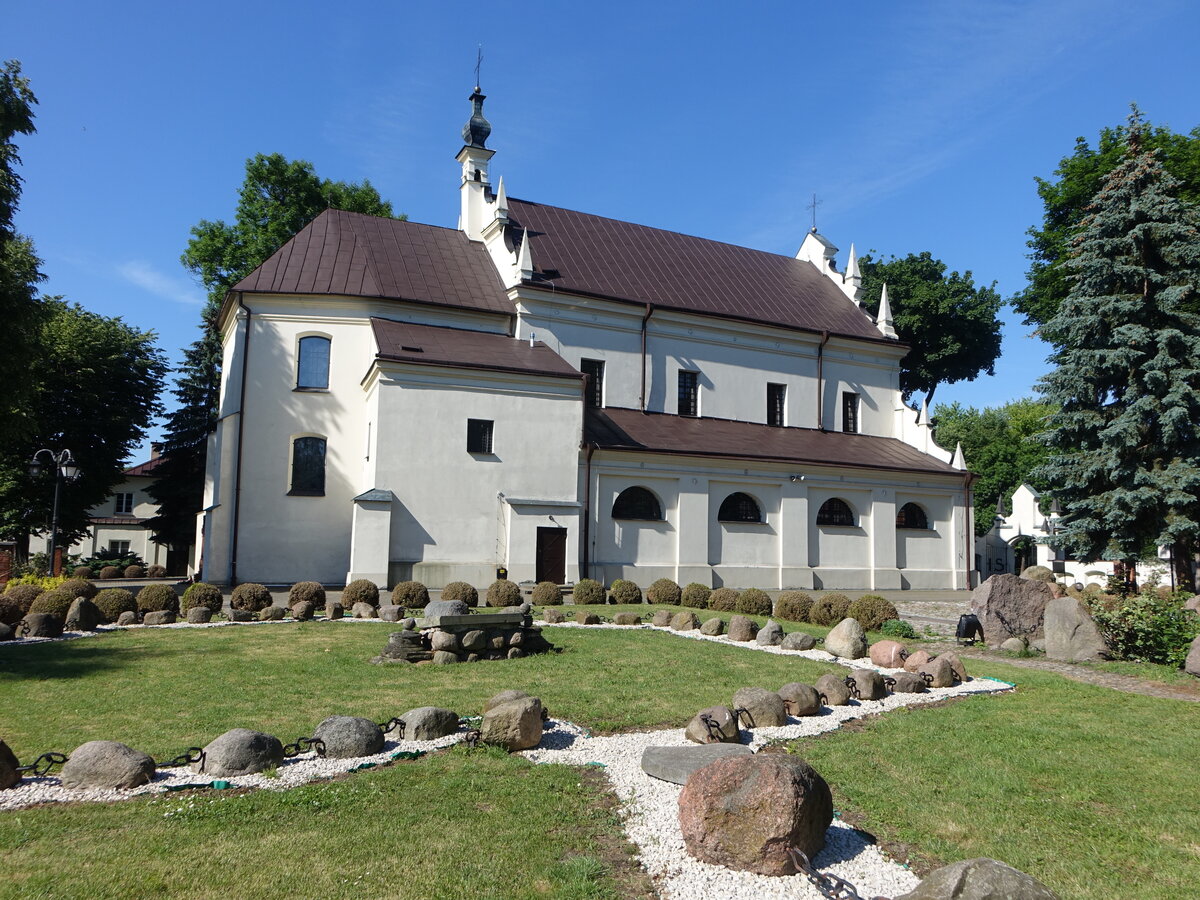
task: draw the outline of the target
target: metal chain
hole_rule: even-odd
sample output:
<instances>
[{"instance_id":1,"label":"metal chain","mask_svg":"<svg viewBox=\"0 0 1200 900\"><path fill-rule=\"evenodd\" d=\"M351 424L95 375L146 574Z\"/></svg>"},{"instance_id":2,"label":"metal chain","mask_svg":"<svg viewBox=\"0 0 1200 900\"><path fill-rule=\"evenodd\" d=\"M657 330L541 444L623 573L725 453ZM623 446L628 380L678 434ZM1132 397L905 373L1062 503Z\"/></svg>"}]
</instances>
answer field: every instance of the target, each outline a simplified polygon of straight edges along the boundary
<instances>
[{"instance_id":1,"label":"metal chain","mask_svg":"<svg viewBox=\"0 0 1200 900\"><path fill-rule=\"evenodd\" d=\"M324 757L325 753L325 744L323 740L313 737L301 737L294 742L283 746L284 758L292 758L300 754L309 750L315 750L317 757Z\"/></svg>"},{"instance_id":2,"label":"metal chain","mask_svg":"<svg viewBox=\"0 0 1200 900\"><path fill-rule=\"evenodd\" d=\"M895 687L897 682L895 678L888 676L883 676L883 682L886 689L892 691Z\"/></svg>"},{"instance_id":3,"label":"metal chain","mask_svg":"<svg viewBox=\"0 0 1200 900\"><path fill-rule=\"evenodd\" d=\"M734 710L735 718L740 720L744 723L746 727L752 729L756 727L754 719L751 713L747 708L739 707Z\"/></svg>"},{"instance_id":4,"label":"metal chain","mask_svg":"<svg viewBox=\"0 0 1200 900\"><path fill-rule=\"evenodd\" d=\"M843 682L847 687L852 698L857 700L861 698L860 692L856 680L851 676L846 676L843 680Z\"/></svg>"},{"instance_id":5,"label":"metal chain","mask_svg":"<svg viewBox=\"0 0 1200 900\"><path fill-rule=\"evenodd\" d=\"M798 872L806 876L825 900L864 900L858 892L853 884L831 873L822 873L813 866L807 856L800 849L793 847L787 851ZM889 900L885 897L876 896L869 900Z\"/></svg>"},{"instance_id":6,"label":"metal chain","mask_svg":"<svg viewBox=\"0 0 1200 900\"><path fill-rule=\"evenodd\" d=\"M36 776L46 776L53 767L62 765L68 761L68 755L58 752L51 751L43 753L28 765L16 767L16 771L22 773L30 773Z\"/></svg>"},{"instance_id":7,"label":"metal chain","mask_svg":"<svg viewBox=\"0 0 1200 900\"><path fill-rule=\"evenodd\" d=\"M386 734L394 730L398 730L397 738L403 741L405 730L405 723L400 717L394 717L387 721L377 724L383 733Z\"/></svg>"},{"instance_id":8,"label":"metal chain","mask_svg":"<svg viewBox=\"0 0 1200 900\"><path fill-rule=\"evenodd\" d=\"M722 733L719 723L709 714L703 713L698 716L706 728L711 742L721 742Z\"/></svg>"},{"instance_id":9,"label":"metal chain","mask_svg":"<svg viewBox=\"0 0 1200 900\"><path fill-rule=\"evenodd\" d=\"M200 747L189 747L184 753L168 761L155 763L157 768L164 768L179 767L199 762L202 765L199 771L203 771L203 764L206 755L204 749Z\"/></svg>"},{"instance_id":10,"label":"metal chain","mask_svg":"<svg viewBox=\"0 0 1200 900\"><path fill-rule=\"evenodd\" d=\"M464 737L464 741L469 749L472 750L476 749L481 740L481 731L478 729L472 729L467 731Z\"/></svg>"}]
</instances>

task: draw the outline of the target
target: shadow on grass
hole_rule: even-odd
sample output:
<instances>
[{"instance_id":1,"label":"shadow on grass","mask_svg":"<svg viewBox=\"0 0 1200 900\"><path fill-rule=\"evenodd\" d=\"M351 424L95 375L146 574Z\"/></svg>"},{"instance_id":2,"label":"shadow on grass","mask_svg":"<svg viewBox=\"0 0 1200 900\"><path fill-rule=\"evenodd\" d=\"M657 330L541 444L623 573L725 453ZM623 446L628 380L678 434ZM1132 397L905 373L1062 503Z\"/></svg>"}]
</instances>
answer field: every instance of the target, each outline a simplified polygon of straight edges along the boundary
<instances>
[{"instance_id":1,"label":"shadow on grass","mask_svg":"<svg viewBox=\"0 0 1200 900\"><path fill-rule=\"evenodd\" d=\"M125 643L126 633L116 632L90 638L66 641L42 642L25 647L8 649L0 657L0 682L10 679L49 680L72 679L100 672L124 670L150 660L195 659L195 650L167 643L141 641ZM216 646L205 649L205 657L228 654L233 648Z\"/></svg>"}]
</instances>

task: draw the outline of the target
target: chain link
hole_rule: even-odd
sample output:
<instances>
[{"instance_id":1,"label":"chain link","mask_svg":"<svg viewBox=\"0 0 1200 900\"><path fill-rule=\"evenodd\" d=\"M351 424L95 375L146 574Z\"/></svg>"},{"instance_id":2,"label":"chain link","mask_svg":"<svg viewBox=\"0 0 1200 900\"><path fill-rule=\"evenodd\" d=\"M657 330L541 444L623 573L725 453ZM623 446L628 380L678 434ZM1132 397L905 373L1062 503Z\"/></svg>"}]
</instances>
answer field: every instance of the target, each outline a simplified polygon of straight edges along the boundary
<instances>
[{"instance_id":1,"label":"chain link","mask_svg":"<svg viewBox=\"0 0 1200 900\"><path fill-rule=\"evenodd\" d=\"M318 757L324 757L325 753L325 745L323 740L313 737L301 737L294 742L283 746L284 758L292 758L302 753L313 749Z\"/></svg>"},{"instance_id":2,"label":"chain link","mask_svg":"<svg viewBox=\"0 0 1200 900\"><path fill-rule=\"evenodd\" d=\"M35 759L33 763L23 766L16 767L16 772L27 773L37 776L46 776L53 767L62 765L68 761L68 755L58 752L50 751L42 754Z\"/></svg>"},{"instance_id":3,"label":"chain link","mask_svg":"<svg viewBox=\"0 0 1200 900\"><path fill-rule=\"evenodd\" d=\"M860 692L856 680L851 676L846 676L843 680L843 682L848 688L850 696L854 699L861 699Z\"/></svg>"},{"instance_id":4,"label":"chain link","mask_svg":"<svg viewBox=\"0 0 1200 900\"><path fill-rule=\"evenodd\" d=\"M157 768L164 768L179 767L199 762L201 765L200 771L203 771L203 764L206 755L204 749L200 747L189 747L184 753L179 755L168 761L155 763Z\"/></svg>"},{"instance_id":5,"label":"chain link","mask_svg":"<svg viewBox=\"0 0 1200 900\"><path fill-rule=\"evenodd\" d=\"M788 849L788 854L799 873L805 875L825 900L864 900L853 884L831 873L822 873L814 867L806 855L799 849L794 847ZM869 900L889 900L885 897L876 896Z\"/></svg>"},{"instance_id":6,"label":"chain link","mask_svg":"<svg viewBox=\"0 0 1200 900\"><path fill-rule=\"evenodd\" d=\"M707 729L710 742L721 742L722 734L720 725L710 714L702 713L698 716Z\"/></svg>"},{"instance_id":7,"label":"chain link","mask_svg":"<svg viewBox=\"0 0 1200 900\"><path fill-rule=\"evenodd\" d=\"M394 717L385 722L377 723L382 732L385 734L397 729L397 738L403 741L405 730L405 723L400 717Z\"/></svg>"},{"instance_id":8,"label":"chain link","mask_svg":"<svg viewBox=\"0 0 1200 900\"><path fill-rule=\"evenodd\" d=\"M480 742L482 737L480 729L469 729L464 736L464 741L469 749L472 750L476 749Z\"/></svg>"},{"instance_id":9,"label":"chain link","mask_svg":"<svg viewBox=\"0 0 1200 900\"><path fill-rule=\"evenodd\" d=\"M735 719L740 720L745 726L752 729L756 727L754 719L750 711L744 707L739 707L734 710L735 715Z\"/></svg>"}]
</instances>

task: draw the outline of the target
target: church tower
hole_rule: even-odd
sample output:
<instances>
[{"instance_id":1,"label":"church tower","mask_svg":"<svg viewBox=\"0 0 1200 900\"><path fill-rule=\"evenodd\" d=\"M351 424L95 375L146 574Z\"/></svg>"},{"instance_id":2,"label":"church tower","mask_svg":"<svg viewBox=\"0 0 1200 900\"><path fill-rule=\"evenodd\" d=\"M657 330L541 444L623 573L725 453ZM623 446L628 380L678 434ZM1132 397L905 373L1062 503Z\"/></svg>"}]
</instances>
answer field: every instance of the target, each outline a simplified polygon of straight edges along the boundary
<instances>
[{"instance_id":1,"label":"church tower","mask_svg":"<svg viewBox=\"0 0 1200 900\"><path fill-rule=\"evenodd\" d=\"M478 84L469 99L472 103L472 114L462 131L464 145L455 158L461 165L460 197L461 201L459 228L472 240L482 240L485 228L496 217L490 203L491 187L488 174L488 165L495 151L486 147L486 141L491 132L491 125L483 115L483 101L487 98L481 92Z\"/></svg>"}]
</instances>

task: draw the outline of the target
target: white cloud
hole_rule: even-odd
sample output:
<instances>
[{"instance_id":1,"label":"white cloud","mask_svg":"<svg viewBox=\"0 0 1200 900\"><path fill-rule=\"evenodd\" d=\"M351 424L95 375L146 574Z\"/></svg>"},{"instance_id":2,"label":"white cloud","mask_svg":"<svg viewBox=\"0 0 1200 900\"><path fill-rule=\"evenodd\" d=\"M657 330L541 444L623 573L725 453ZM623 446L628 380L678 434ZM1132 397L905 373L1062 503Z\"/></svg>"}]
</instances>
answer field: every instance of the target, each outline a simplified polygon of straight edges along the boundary
<instances>
[{"instance_id":1,"label":"white cloud","mask_svg":"<svg viewBox=\"0 0 1200 900\"><path fill-rule=\"evenodd\" d=\"M132 260L117 265L116 270L120 277L149 293L166 300L188 306L202 306L205 301L202 291L185 280L167 275L157 269L151 264L143 260Z\"/></svg>"}]
</instances>

